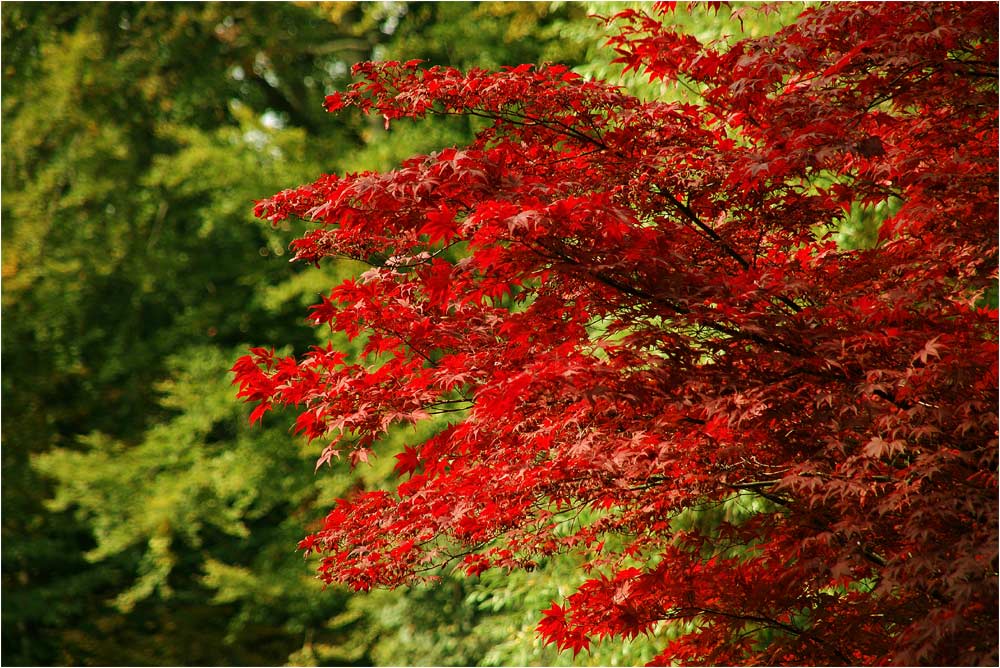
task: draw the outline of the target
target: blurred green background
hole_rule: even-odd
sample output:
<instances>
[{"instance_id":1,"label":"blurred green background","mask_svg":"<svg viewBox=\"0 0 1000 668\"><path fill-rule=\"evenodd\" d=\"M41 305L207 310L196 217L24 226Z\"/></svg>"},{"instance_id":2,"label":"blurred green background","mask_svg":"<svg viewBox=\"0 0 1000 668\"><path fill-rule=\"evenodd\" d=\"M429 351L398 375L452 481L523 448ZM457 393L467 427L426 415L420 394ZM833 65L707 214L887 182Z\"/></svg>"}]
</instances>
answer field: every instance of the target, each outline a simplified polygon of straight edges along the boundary
<instances>
[{"instance_id":1,"label":"blurred green background","mask_svg":"<svg viewBox=\"0 0 1000 668\"><path fill-rule=\"evenodd\" d=\"M362 60L419 58L464 69L548 61L566 63L585 75L611 79L646 97L678 94L622 78L604 49L605 25L587 15L611 13L622 4L545 2L505 3L2 3L2 663L6 665L569 665L636 665L654 656L656 638L599 647L576 658L542 646L533 631L541 609L582 581L571 556L556 558L532 573L443 580L438 586L361 595L321 588L294 545L351 486L391 485L391 455L353 473L344 466L312 471L319 450L290 435L288 416L270 415L262 428L247 426L247 407L235 400L228 369L247 346L281 342L300 351L324 335L303 323L307 304L355 269L348 264L312 268L288 264L287 246L299 230L287 225L274 229L252 218L253 201L327 173L391 168L403 158L467 141L473 130L464 118L399 124L387 133L379 120L322 111L323 95L348 85L350 65ZM736 22L708 13L679 13L674 17L705 40L735 31ZM749 33L769 30L798 11L795 7L746 26Z\"/></svg>"}]
</instances>

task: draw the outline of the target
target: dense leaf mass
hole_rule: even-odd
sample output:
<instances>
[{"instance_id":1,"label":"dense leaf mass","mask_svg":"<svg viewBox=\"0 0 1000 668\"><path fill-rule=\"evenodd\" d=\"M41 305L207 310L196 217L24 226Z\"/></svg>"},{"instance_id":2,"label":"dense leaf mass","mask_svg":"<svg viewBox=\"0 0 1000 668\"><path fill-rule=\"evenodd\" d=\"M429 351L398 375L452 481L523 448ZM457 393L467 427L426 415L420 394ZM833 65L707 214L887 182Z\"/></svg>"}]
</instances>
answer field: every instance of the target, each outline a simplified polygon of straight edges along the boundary
<instances>
[{"instance_id":1,"label":"dense leaf mass","mask_svg":"<svg viewBox=\"0 0 1000 668\"><path fill-rule=\"evenodd\" d=\"M592 579L544 612L539 631L549 641L576 652L605 637L627 638L674 624L657 663L726 664L988 663L997 661L997 6L993 3L839 3L809 9L779 33L721 48L672 31L663 20L631 9L616 16L620 62L699 93L693 103L645 102L556 66L461 72L416 61L359 64L357 84L327 99L328 110L355 108L394 121L437 113L482 116L489 122L471 145L409 160L393 172L329 176L257 203L257 215L273 222L296 216L314 225L293 247L301 261L346 256L372 265L364 275L333 288L311 311L310 321L367 341L362 358L349 359L330 345L284 359L258 348L235 365L241 396L257 404L255 420L278 403L298 406L297 431L326 444L321 463L345 453L353 463L368 459L388 430L446 412L454 417L447 428L398 454L396 489L362 491L338 502L322 527L299 546L322 555L320 578L362 589L403 584L450 563L472 575L490 568L529 568L557 550L586 554ZM838 247L831 236L848 211L893 202L871 249Z\"/></svg>"}]
</instances>

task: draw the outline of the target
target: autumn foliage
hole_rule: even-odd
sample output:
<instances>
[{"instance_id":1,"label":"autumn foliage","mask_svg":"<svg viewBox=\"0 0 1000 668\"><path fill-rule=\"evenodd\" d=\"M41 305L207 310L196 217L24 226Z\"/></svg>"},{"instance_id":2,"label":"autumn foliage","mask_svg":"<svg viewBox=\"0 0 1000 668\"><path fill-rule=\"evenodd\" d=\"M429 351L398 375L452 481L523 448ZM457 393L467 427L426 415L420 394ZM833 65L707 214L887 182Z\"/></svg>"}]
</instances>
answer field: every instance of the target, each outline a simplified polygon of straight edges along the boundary
<instances>
[{"instance_id":1,"label":"autumn foliage","mask_svg":"<svg viewBox=\"0 0 1000 668\"><path fill-rule=\"evenodd\" d=\"M796 23L771 36L715 46L671 31L669 19L629 10L617 16L613 46L627 67L699 92L697 103L646 102L557 66L464 72L412 62L356 65L357 84L326 99L329 111L379 114L386 124L432 114L473 115L487 120L473 144L409 160L392 172L326 176L258 203L257 214L270 222L299 217L311 227L292 247L303 262L346 256L372 265L363 275L333 288L309 313L310 322L364 340L364 354L354 359L328 345L288 358L257 348L234 365L241 396L255 404L254 421L276 404L297 407L295 431L323 443L322 463L343 455L356 463L370 457L387 431L446 414L447 427L397 453L398 486L343 498L300 548L321 555L320 578L362 589L410 582L452 565L473 575L490 568L532 568L556 551L578 551L592 579L544 612L538 630L549 641L576 652L605 637L630 638L671 622L678 627L655 662L694 664L977 664L997 661L997 308L997 5L993 3L838 3L805 10ZM847 214L888 209L872 248L848 249L832 239Z\"/></svg>"}]
</instances>

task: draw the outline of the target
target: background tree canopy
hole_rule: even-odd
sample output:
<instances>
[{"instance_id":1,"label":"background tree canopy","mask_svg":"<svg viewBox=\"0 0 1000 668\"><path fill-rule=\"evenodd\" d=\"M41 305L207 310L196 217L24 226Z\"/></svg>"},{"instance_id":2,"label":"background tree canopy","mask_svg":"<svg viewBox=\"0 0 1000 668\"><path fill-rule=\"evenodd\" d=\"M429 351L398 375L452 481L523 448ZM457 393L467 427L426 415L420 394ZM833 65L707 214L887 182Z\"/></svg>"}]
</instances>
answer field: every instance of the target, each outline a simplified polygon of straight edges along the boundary
<instances>
[{"instance_id":1,"label":"background tree canopy","mask_svg":"<svg viewBox=\"0 0 1000 668\"><path fill-rule=\"evenodd\" d=\"M348 84L350 65L361 60L414 58L461 68L553 61L605 79L620 71L598 52L604 28L587 13L609 13L610 4L532 3L7 3L2 4L3 131L3 663L8 664L436 664L570 663L571 657L542 647L534 632L539 606L576 586L573 564L556 558L533 573L444 582L436 588L353 597L342 591L324 593L294 547L330 501L354 486L377 487L390 475L393 461L378 461L351 474L342 467L313 474L316 454L273 419L266 428L247 426L245 409L234 400L228 368L245 347L278 340L300 350L316 341L300 317L315 295L358 268L347 264L317 269L287 264L290 227L266 228L251 217L253 201L321 174L391 167L407 156L466 142L475 128L466 118L384 130L380 122L323 112L323 96ZM642 639L577 657L599 665L634 664L652 657L652 645ZM708 15L677 13L702 38L720 36L738 22ZM748 31L768 31L788 17L746 18ZM629 88L646 96L677 94L631 80Z\"/></svg>"}]
</instances>

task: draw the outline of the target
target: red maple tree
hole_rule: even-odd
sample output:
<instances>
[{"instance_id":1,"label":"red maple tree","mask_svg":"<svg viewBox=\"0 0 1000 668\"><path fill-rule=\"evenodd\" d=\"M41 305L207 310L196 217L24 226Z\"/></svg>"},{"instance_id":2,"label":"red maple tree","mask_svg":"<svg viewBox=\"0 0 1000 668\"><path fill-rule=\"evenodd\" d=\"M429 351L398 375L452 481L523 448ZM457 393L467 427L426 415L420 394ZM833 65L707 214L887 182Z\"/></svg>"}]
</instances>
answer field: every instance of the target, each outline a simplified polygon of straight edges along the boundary
<instances>
[{"instance_id":1,"label":"red maple tree","mask_svg":"<svg viewBox=\"0 0 1000 668\"><path fill-rule=\"evenodd\" d=\"M365 340L363 355L354 360L328 345L286 359L258 347L234 366L241 397L257 404L254 421L277 403L297 406L296 431L327 443L321 463L346 449L354 462L366 459L389 429L448 413L449 426L398 454L396 490L363 491L339 503L300 548L321 554L320 577L361 589L406 583L453 563L473 575L489 568L529 568L555 551L576 550L586 558L591 580L544 612L538 631L549 641L576 652L602 637L633 637L674 619L691 630L663 647L655 663L748 664L972 664L997 662L997 451L998 345L995 291L997 272L997 5L993 3L838 3L806 9L795 23L770 36L714 47L673 31L661 19L633 10L617 15L613 46L626 66L700 92L698 103L645 102L556 66L461 72L414 62L361 63L353 87L326 100L329 111L354 108L393 120L451 113L484 117L489 123L471 145L413 158L392 172L331 175L257 203L257 215L272 222L295 216L314 225L292 244L300 261L344 256L368 262L372 269L335 287L311 310L310 321ZM852 208L893 203L871 249L840 248L831 236Z\"/></svg>"}]
</instances>

